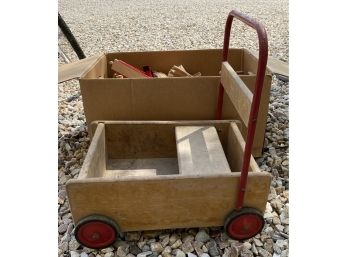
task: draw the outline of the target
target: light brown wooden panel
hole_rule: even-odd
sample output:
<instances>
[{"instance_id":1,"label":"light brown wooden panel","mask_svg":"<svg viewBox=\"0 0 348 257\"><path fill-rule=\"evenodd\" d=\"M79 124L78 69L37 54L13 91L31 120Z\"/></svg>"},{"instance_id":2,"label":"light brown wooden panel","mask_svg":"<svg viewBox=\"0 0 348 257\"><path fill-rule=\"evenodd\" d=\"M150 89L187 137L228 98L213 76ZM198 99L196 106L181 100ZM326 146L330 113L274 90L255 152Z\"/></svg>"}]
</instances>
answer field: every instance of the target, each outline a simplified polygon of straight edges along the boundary
<instances>
[{"instance_id":1,"label":"light brown wooden panel","mask_svg":"<svg viewBox=\"0 0 348 257\"><path fill-rule=\"evenodd\" d=\"M231 171L215 127L211 126L176 126L175 129L177 154L180 174L188 175L191 174L217 174L217 172L230 173Z\"/></svg>"},{"instance_id":2,"label":"light brown wooden panel","mask_svg":"<svg viewBox=\"0 0 348 257\"><path fill-rule=\"evenodd\" d=\"M119 158L123 159L134 158L177 158L175 134L175 126L208 125L214 126L217 129L220 140L225 150L227 146L227 136L230 120L215 121L207 120L202 121L105 121L106 139L107 152L109 160ZM93 123L92 132L96 127L98 121Z\"/></svg>"},{"instance_id":3,"label":"light brown wooden panel","mask_svg":"<svg viewBox=\"0 0 348 257\"><path fill-rule=\"evenodd\" d=\"M224 88L232 103L236 109L241 119L247 127L248 124L249 116L251 108L252 98L253 100L253 94L233 69L227 62L223 62L221 70L221 82Z\"/></svg>"},{"instance_id":4,"label":"light brown wooden panel","mask_svg":"<svg viewBox=\"0 0 348 257\"><path fill-rule=\"evenodd\" d=\"M106 167L105 148L105 126L103 123L99 123L94 134L92 141L90 145L86 156L79 174L79 180L87 177L101 177L104 172Z\"/></svg>"},{"instance_id":5,"label":"light brown wooden panel","mask_svg":"<svg viewBox=\"0 0 348 257\"><path fill-rule=\"evenodd\" d=\"M95 214L100 214L108 216L118 222L122 231L150 230L158 229L215 226L223 225L226 215L234 209L240 173L232 173L227 175L205 176L206 177L176 175L158 176L154 178L138 177L130 179L115 180L109 179L100 179L68 180L67 189L71 212L75 222L88 215ZM264 211L268 195L270 183L270 174L260 172L253 172L249 174L245 200L245 206L253 207Z\"/></svg>"},{"instance_id":6,"label":"light brown wooden panel","mask_svg":"<svg viewBox=\"0 0 348 257\"><path fill-rule=\"evenodd\" d=\"M238 127L235 123L231 123L228 133L228 144L226 153L229 163L232 172L240 172L241 170L243 159L245 146L245 142L240 131ZM249 170L250 171L260 172L259 168L253 156L251 156Z\"/></svg>"}]
</instances>

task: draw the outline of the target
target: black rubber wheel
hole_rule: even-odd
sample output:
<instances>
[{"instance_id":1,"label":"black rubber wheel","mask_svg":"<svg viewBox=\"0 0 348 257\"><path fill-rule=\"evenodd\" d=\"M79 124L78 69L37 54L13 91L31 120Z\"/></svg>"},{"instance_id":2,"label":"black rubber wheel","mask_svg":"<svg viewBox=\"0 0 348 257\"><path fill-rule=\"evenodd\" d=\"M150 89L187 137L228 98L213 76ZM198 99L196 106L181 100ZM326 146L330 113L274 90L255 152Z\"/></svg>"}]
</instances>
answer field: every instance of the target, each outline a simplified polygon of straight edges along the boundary
<instances>
[{"instance_id":1,"label":"black rubber wheel","mask_svg":"<svg viewBox=\"0 0 348 257\"><path fill-rule=\"evenodd\" d=\"M263 228L265 222L262 213L258 210L254 208L245 207L239 210L235 210L227 216L224 226L226 234L231 238L237 240L245 240L251 238L260 233Z\"/></svg>"},{"instance_id":2,"label":"black rubber wheel","mask_svg":"<svg viewBox=\"0 0 348 257\"><path fill-rule=\"evenodd\" d=\"M77 222L75 229L75 238L80 244L92 249L102 249L107 247L113 244L117 239L119 235L120 231L119 227L115 221L105 216L101 215L91 215L84 218Z\"/></svg>"},{"instance_id":3,"label":"black rubber wheel","mask_svg":"<svg viewBox=\"0 0 348 257\"><path fill-rule=\"evenodd\" d=\"M73 48L79 59L83 59L86 58L86 57L80 46L77 41L73 34L59 13L58 14L58 24L65 37L66 37L70 44L72 48Z\"/></svg>"}]
</instances>

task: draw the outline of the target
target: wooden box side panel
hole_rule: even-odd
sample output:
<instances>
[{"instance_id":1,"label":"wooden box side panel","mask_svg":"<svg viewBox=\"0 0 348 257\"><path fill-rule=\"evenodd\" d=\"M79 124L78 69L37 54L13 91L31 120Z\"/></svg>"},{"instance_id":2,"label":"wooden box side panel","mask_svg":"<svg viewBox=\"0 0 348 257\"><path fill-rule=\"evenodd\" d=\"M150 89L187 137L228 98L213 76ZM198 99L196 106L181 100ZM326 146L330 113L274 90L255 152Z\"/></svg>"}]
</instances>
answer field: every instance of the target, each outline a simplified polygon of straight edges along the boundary
<instances>
[{"instance_id":1,"label":"wooden box side panel","mask_svg":"<svg viewBox=\"0 0 348 257\"><path fill-rule=\"evenodd\" d=\"M177 158L175 131L175 126L190 126L194 125L211 126L215 126L222 144L225 149L227 148L227 137L230 121L206 121L171 121L167 122L163 121L152 121L148 122L142 121L105 121L106 133L106 141L108 156L108 158L114 159L119 158L123 159L132 158Z\"/></svg>"},{"instance_id":2,"label":"wooden box side panel","mask_svg":"<svg viewBox=\"0 0 348 257\"><path fill-rule=\"evenodd\" d=\"M106 168L106 155L105 132L105 125L102 123L98 123L97 126L86 156L79 174L79 179L83 179L89 177L101 177L104 172Z\"/></svg>"},{"instance_id":3,"label":"wooden box side panel","mask_svg":"<svg viewBox=\"0 0 348 257\"><path fill-rule=\"evenodd\" d=\"M166 176L160 176L151 179L141 178L133 180L104 181L99 179L71 180L66 184L71 211L75 222L86 216L93 214L102 214L114 219L119 225L122 231L130 231L175 228L217 226L222 226L227 214L234 209L239 180L239 173L230 175L199 177L190 177L170 175ZM245 199L245 206L253 207L264 211L268 195L270 183L270 174L252 172L249 176Z\"/></svg>"}]
</instances>

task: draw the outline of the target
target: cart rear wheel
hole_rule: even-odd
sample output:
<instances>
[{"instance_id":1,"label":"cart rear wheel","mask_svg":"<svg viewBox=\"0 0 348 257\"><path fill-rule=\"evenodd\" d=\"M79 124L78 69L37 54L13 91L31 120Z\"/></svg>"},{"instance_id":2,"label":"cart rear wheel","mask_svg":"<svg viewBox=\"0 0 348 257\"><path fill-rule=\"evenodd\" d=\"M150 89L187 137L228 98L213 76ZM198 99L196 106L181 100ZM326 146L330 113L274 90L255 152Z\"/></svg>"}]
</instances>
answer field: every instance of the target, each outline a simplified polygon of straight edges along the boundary
<instances>
[{"instance_id":1,"label":"cart rear wheel","mask_svg":"<svg viewBox=\"0 0 348 257\"><path fill-rule=\"evenodd\" d=\"M78 242L83 245L89 248L96 249L100 249L105 248L109 246L115 242L118 236L119 230L117 224L111 219L105 216L99 215L90 215L80 220L77 224L75 230L75 237Z\"/></svg>"},{"instance_id":2,"label":"cart rear wheel","mask_svg":"<svg viewBox=\"0 0 348 257\"><path fill-rule=\"evenodd\" d=\"M264 221L262 213L256 209L252 208L245 207L237 211L233 211L226 219L225 224L225 230L228 236L236 240L245 240L253 237L261 231L264 225Z\"/></svg>"}]
</instances>

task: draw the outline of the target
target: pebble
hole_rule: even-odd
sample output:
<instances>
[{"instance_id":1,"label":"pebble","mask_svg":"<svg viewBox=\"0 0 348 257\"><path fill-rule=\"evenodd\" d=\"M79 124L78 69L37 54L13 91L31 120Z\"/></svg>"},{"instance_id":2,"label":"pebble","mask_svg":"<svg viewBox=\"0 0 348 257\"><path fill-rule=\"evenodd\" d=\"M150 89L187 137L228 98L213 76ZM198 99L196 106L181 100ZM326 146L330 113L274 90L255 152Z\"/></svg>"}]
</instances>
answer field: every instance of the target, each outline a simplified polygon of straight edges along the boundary
<instances>
[{"instance_id":1,"label":"pebble","mask_svg":"<svg viewBox=\"0 0 348 257\"><path fill-rule=\"evenodd\" d=\"M252 246L249 242L244 242L243 244L244 248L250 250Z\"/></svg>"},{"instance_id":2,"label":"pebble","mask_svg":"<svg viewBox=\"0 0 348 257\"><path fill-rule=\"evenodd\" d=\"M176 253L176 257L186 257L186 254L182 251L179 249L178 250Z\"/></svg>"},{"instance_id":3,"label":"pebble","mask_svg":"<svg viewBox=\"0 0 348 257\"><path fill-rule=\"evenodd\" d=\"M164 249L161 243L155 242L156 243L151 243L150 248L151 246L151 251L154 252L155 252L159 253L163 251Z\"/></svg>"},{"instance_id":4,"label":"pebble","mask_svg":"<svg viewBox=\"0 0 348 257\"><path fill-rule=\"evenodd\" d=\"M68 242L61 242L63 243L59 244L58 248L59 246L59 250L60 249L64 252L68 251L68 246L69 246Z\"/></svg>"},{"instance_id":5,"label":"pebble","mask_svg":"<svg viewBox=\"0 0 348 257\"><path fill-rule=\"evenodd\" d=\"M140 253L136 256L139 257L147 257L147 256L152 254L152 252L151 251L147 251L145 252Z\"/></svg>"},{"instance_id":6,"label":"pebble","mask_svg":"<svg viewBox=\"0 0 348 257\"><path fill-rule=\"evenodd\" d=\"M145 244L142 249L143 252L146 252L151 250L150 246L146 244Z\"/></svg>"},{"instance_id":7,"label":"pebble","mask_svg":"<svg viewBox=\"0 0 348 257\"><path fill-rule=\"evenodd\" d=\"M175 249L181 246L182 245L182 241L179 239L175 241L171 246L171 248Z\"/></svg>"},{"instance_id":8,"label":"pebble","mask_svg":"<svg viewBox=\"0 0 348 257\"><path fill-rule=\"evenodd\" d=\"M162 246L165 247L168 245L170 240L168 239L170 238L169 235L167 235L164 237L163 238L161 242Z\"/></svg>"},{"instance_id":9,"label":"pebble","mask_svg":"<svg viewBox=\"0 0 348 257\"><path fill-rule=\"evenodd\" d=\"M140 248L136 245L135 244L131 244L129 247L129 252L132 254L136 255L142 252Z\"/></svg>"},{"instance_id":10,"label":"pebble","mask_svg":"<svg viewBox=\"0 0 348 257\"><path fill-rule=\"evenodd\" d=\"M137 256L131 253L128 253L126 257L134 257Z\"/></svg>"},{"instance_id":11,"label":"pebble","mask_svg":"<svg viewBox=\"0 0 348 257\"><path fill-rule=\"evenodd\" d=\"M69 249L72 250L77 250L80 246L80 245L76 239L74 238L73 237L69 243Z\"/></svg>"},{"instance_id":12,"label":"pebble","mask_svg":"<svg viewBox=\"0 0 348 257\"><path fill-rule=\"evenodd\" d=\"M81 252L80 257L89 257L87 253L85 252Z\"/></svg>"},{"instance_id":13,"label":"pebble","mask_svg":"<svg viewBox=\"0 0 348 257\"><path fill-rule=\"evenodd\" d=\"M258 247L258 251L260 256L263 257L272 257L272 254L267 251L264 249L260 247Z\"/></svg>"},{"instance_id":14,"label":"pebble","mask_svg":"<svg viewBox=\"0 0 348 257\"><path fill-rule=\"evenodd\" d=\"M254 238L253 240L256 246L259 247L263 246L263 243L258 239Z\"/></svg>"},{"instance_id":15,"label":"pebble","mask_svg":"<svg viewBox=\"0 0 348 257\"><path fill-rule=\"evenodd\" d=\"M254 257L253 252L251 252L251 251L247 249L243 249L240 253L240 257L253 257L253 255Z\"/></svg>"},{"instance_id":16,"label":"pebble","mask_svg":"<svg viewBox=\"0 0 348 257\"><path fill-rule=\"evenodd\" d=\"M74 251L70 251L70 257L80 257L80 254L78 252Z\"/></svg>"},{"instance_id":17,"label":"pebble","mask_svg":"<svg viewBox=\"0 0 348 257\"><path fill-rule=\"evenodd\" d=\"M206 232L205 230L201 230L196 234L195 239L196 241L203 242L203 243L207 242L210 238L210 237Z\"/></svg>"},{"instance_id":18,"label":"pebble","mask_svg":"<svg viewBox=\"0 0 348 257\"><path fill-rule=\"evenodd\" d=\"M191 242L196 238L194 236L189 234L190 235L186 235L182 240L183 243L187 242Z\"/></svg>"},{"instance_id":19,"label":"pebble","mask_svg":"<svg viewBox=\"0 0 348 257\"><path fill-rule=\"evenodd\" d=\"M112 252L108 252L104 254L104 257L114 257L114 253Z\"/></svg>"},{"instance_id":20,"label":"pebble","mask_svg":"<svg viewBox=\"0 0 348 257\"><path fill-rule=\"evenodd\" d=\"M129 246L121 246L117 248L116 255L120 257L126 257L129 252Z\"/></svg>"},{"instance_id":21,"label":"pebble","mask_svg":"<svg viewBox=\"0 0 348 257\"><path fill-rule=\"evenodd\" d=\"M64 223L62 224L58 227L58 232L61 234L65 233L67 231L68 225L69 224Z\"/></svg>"},{"instance_id":22,"label":"pebble","mask_svg":"<svg viewBox=\"0 0 348 257\"><path fill-rule=\"evenodd\" d=\"M181 248L181 250L185 253L187 253L191 252L190 253L194 251L194 249L191 243L189 242L185 242L187 243L183 243L180 248Z\"/></svg>"},{"instance_id":23,"label":"pebble","mask_svg":"<svg viewBox=\"0 0 348 257\"><path fill-rule=\"evenodd\" d=\"M197 257L197 255L190 253L188 253L187 256L190 257Z\"/></svg>"},{"instance_id":24,"label":"pebble","mask_svg":"<svg viewBox=\"0 0 348 257\"><path fill-rule=\"evenodd\" d=\"M106 247L108 248L101 249L102 254L103 253L107 253L115 251L114 250L114 248L112 247Z\"/></svg>"},{"instance_id":25,"label":"pebble","mask_svg":"<svg viewBox=\"0 0 348 257\"><path fill-rule=\"evenodd\" d=\"M207 243L207 245L208 251L211 256L219 256L220 254L219 250L215 241L211 240L210 242L209 240L209 247Z\"/></svg>"},{"instance_id":26,"label":"pebble","mask_svg":"<svg viewBox=\"0 0 348 257\"><path fill-rule=\"evenodd\" d=\"M208 255L210 254L204 253L199 257L211 257Z\"/></svg>"}]
</instances>

